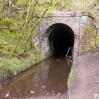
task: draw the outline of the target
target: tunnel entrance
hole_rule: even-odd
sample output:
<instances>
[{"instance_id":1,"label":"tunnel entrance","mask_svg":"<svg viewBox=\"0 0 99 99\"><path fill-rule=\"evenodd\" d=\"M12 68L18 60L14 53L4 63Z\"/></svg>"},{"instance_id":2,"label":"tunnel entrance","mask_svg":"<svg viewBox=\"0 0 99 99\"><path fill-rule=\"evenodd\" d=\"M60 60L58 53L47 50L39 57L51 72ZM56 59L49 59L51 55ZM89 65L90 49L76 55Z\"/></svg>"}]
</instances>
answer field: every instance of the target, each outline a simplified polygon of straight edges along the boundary
<instances>
[{"instance_id":1,"label":"tunnel entrance","mask_svg":"<svg viewBox=\"0 0 99 99\"><path fill-rule=\"evenodd\" d=\"M74 44L74 33L70 27L66 25L61 23L56 23L58 24L55 24L49 27L49 30L51 30L51 32L48 39L49 39L50 50L51 49L53 53L53 55L57 56L55 55L67 55L65 54L69 53L67 54L72 56Z\"/></svg>"}]
</instances>

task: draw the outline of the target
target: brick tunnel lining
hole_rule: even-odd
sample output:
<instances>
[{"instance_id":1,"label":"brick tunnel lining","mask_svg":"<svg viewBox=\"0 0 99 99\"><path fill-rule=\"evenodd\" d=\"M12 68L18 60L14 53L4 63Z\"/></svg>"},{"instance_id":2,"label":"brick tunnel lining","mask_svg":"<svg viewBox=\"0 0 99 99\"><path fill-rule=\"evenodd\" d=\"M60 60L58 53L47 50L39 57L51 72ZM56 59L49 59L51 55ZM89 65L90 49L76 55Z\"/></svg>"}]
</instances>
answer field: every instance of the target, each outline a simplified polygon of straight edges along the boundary
<instances>
[{"instance_id":1,"label":"brick tunnel lining","mask_svg":"<svg viewBox=\"0 0 99 99\"><path fill-rule=\"evenodd\" d=\"M53 25L48 29L51 29L51 32L48 39L49 39L49 41L50 49L53 50L53 55L67 55L65 54L69 51L68 50L70 46L72 48L70 49L68 54L71 55L72 55L74 44L74 33L70 27L64 24L58 23Z\"/></svg>"}]
</instances>

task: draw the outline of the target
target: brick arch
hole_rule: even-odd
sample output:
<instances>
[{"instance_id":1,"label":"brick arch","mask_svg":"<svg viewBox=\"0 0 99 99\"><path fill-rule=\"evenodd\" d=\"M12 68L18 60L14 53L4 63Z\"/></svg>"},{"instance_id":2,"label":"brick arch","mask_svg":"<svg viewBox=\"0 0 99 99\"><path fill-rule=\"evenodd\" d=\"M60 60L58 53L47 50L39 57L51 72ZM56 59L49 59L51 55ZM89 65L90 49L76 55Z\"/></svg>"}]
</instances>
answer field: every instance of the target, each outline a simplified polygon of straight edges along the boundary
<instances>
[{"instance_id":1,"label":"brick arch","mask_svg":"<svg viewBox=\"0 0 99 99\"><path fill-rule=\"evenodd\" d=\"M48 41L46 42L50 43L46 45L49 46L49 47L51 54L61 54L59 55L63 54L66 55L66 51L67 53L66 49L67 51L70 46L73 50L74 44L74 33L72 29L67 25L62 23L56 23L54 24L47 29L45 33L45 39L46 37Z\"/></svg>"},{"instance_id":2,"label":"brick arch","mask_svg":"<svg viewBox=\"0 0 99 99\"><path fill-rule=\"evenodd\" d=\"M52 27L56 25L54 24L63 24L71 29L68 30L74 31L73 32L75 36L74 51L74 55L79 55L80 51L82 50L81 47L82 46L81 43L81 39L84 32L86 28L91 21L91 19L87 16L79 15L81 16L67 16L63 15L65 16L60 15L62 16L47 17L43 18L41 22L40 23L40 31L39 29L40 34L40 38L39 42L40 48L39 48L41 52L45 57L46 58L50 57L53 53L53 48L50 48L49 42L48 39L49 41L49 36L52 31L54 30L53 28L55 27Z\"/></svg>"}]
</instances>

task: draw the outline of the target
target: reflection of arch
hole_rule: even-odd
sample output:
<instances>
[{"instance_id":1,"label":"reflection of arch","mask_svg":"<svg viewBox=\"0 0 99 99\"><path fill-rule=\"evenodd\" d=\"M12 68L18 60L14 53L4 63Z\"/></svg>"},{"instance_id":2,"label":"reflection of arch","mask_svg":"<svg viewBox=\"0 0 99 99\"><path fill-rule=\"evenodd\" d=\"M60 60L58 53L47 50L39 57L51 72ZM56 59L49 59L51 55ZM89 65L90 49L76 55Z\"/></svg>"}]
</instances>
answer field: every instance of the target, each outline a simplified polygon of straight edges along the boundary
<instances>
[{"instance_id":1,"label":"reflection of arch","mask_svg":"<svg viewBox=\"0 0 99 99\"><path fill-rule=\"evenodd\" d=\"M48 46L49 49L51 54L55 54L55 55L59 54L62 55L60 54L66 55L67 51L69 47L74 47L74 33L72 29L68 26L64 24L60 23L55 23L57 24L54 24L47 29L44 35L47 40L48 44L45 45ZM71 52L68 54L72 54L72 50Z\"/></svg>"}]
</instances>

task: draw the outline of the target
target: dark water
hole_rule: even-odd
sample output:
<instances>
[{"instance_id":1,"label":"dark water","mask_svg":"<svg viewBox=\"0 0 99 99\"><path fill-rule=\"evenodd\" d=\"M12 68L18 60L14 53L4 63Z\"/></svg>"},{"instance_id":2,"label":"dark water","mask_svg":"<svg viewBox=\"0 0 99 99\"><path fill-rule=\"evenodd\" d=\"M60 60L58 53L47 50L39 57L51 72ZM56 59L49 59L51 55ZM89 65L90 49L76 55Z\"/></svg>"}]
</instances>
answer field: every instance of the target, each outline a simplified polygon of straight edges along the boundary
<instances>
[{"instance_id":1,"label":"dark water","mask_svg":"<svg viewBox=\"0 0 99 99\"><path fill-rule=\"evenodd\" d=\"M67 86L67 81L71 67L72 66L68 66L68 64L65 58L66 57L59 57L61 58L56 57L52 57L36 65L15 77L11 78L11 79L6 81L1 85L0 86L0 99L65 99L68 87ZM60 96L64 98L55 98L59 96Z\"/></svg>"}]
</instances>

